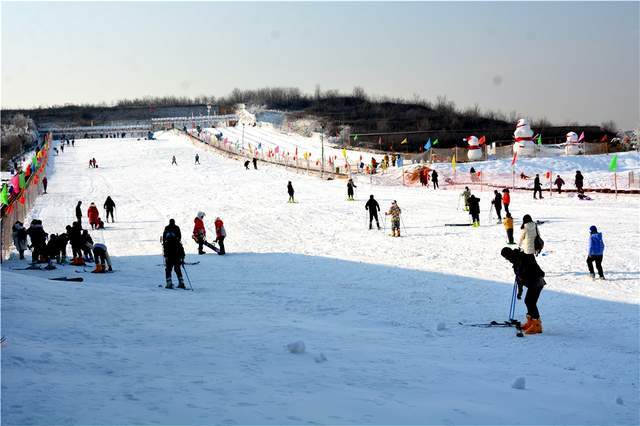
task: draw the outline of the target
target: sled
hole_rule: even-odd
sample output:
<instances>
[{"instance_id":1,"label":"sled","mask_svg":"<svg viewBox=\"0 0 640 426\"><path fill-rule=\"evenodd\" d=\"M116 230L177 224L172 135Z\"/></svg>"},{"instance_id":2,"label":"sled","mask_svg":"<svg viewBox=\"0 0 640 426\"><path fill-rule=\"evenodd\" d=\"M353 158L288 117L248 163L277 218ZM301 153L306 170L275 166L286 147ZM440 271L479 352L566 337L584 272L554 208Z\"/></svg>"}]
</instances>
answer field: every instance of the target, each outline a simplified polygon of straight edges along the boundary
<instances>
[{"instance_id":1,"label":"sled","mask_svg":"<svg viewBox=\"0 0 640 426\"><path fill-rule=\"evenodd\" d=\"M78 282L82 282L85 280L81 277L59 277L55 278L49 278L49 280L60 281Z\"/></svg>"}]
</instances>

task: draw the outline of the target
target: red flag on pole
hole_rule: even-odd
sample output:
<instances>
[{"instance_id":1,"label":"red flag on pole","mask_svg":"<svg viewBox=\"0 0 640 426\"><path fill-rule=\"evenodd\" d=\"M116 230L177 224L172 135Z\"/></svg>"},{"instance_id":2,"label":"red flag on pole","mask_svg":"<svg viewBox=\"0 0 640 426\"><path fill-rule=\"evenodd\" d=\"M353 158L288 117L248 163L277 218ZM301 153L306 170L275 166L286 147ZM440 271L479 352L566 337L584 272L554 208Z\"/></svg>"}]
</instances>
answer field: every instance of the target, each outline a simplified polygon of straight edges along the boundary
<instances>
[{"instance_id":1,"label":"red flag on pole","mask_svg":"<svg viewBox=\"0 0 640 426\"><path fill-rule=\"evenodd\" d=\"M486 142L485 136L482 136L479 140L479 145L484 145Z\"/></svg>"},{"instance_id":2,"label":"red flag on pole","mask_svg":"<svg viewBox=\"0 0 640 426\"><path fill-rule=\"evenodd\" d=\"M606 134L601 138L601 142L607 142L608 140L608 136Z\"/></svg>"},{"instance_id":3,"label":"red flag on pole","mask_svg":"<svg viewBox=\"0 0 640 426\"><path fill-rule=\"evenodd\" d=\"M582 132L581 133L578 139L578 142L583 141L585 137L584 132L584 131Z\"/></svg>"},{"instance_id":4,"label":"red flag on pole","mask_svg":"<svg viewBox=\"0 0 640 426\"><path fill-rule=\"evenodd\" d=\"M514 166L517 160L517 150L514 154L511 165Z\"/></svg>"}]
</instances>

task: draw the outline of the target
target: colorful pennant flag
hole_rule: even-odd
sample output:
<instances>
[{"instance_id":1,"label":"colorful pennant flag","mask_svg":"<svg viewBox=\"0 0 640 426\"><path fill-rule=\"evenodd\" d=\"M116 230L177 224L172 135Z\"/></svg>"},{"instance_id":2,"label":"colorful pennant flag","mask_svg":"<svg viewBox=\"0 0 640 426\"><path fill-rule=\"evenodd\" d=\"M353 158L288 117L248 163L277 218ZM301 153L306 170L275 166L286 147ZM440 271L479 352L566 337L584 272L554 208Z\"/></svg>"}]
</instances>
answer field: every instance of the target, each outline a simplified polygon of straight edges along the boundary
<instances>
[{"instance_id":1,"label":"colorful pennant flag","mask_svg":"<svg viewBox=\"0 0 640 426\"><path fill-rule=\"evenodd\" d=\"M601 142L607 142L608 140L608 136L606 134L601 138Z\"/></svg>"},{"instance_id":2,"label":"colorful pennant flag","mask_svg":"<svg viewBox=\"0 0 640 426\"><path fill-rule=\"evenodd\" d=\"M279 146L276 146L274 150L274 153L279 153L280 151L280 150Z\"/></svg>"},{"instance_id":3,"label":"colorful pennant flag","mask_svg":"<svg viewBox=\"0 0 640 426\"><path fill-rule=\"evenodd\" d=\"M401 144L406 144L408 143L408 139L405 137L401 142Z\"/></svg>"},{"instance_id":4,"label":"colorful pennant flag","mask_svg":"<svg viewBox=\"0 0 640 426\"><path fill-rule=\"evenodd\" d=\"M431 149L432 143L431 144L431 140L430 137L426 143L425 142L424 149L427 150Z\"/></svg>"},{"instance_id":5,"label":"colorful pennant flag","mask_svg":"<svg viewBox=\"0 0 640 426\"><path fill-rule=\"evenodd\" d=\"M611 160L610 164L609 165L609 170L612 172L616 172L617 170L617 159L618 159L617 155L614 155Z\"/></svg>"},{"instance_id":6,"label":"colorful pennant flag","mask_svg":"<svg viewBox=\"0 0 640 426\"><path fill-rule=\"evenodd\" d=\"M345 148L343 148L342 151L342 155L346 160L347 156L347 152Z\"/></svg>"},{"instance_id":7,"label":"colorful pennant flag","mask_svg":"<svg viewBox=\"0 0 640 426\"><path fill-rule=\"evenodd\" d=\"M486 142L485 136L482 136L479 140L479 145L484 145Z\"/></svg>"},{"instance_id":8,"label":"colorful pennant flag","mask_svg":"<svg viewBox=\"0 0 640 426\"><path fill-rule=\"evenodd\" d=\"M579 142L583 141L585 137L584 132L583 130L580 135L578 141Z\"/></svg>"},{"instance_id":9,"label":"colorful pennant flag","mask_svg":"<svg viewBox=\"0 0 640 426\"><path fill-rule=\"evenodd\" d=\"M26 185L25 177L24 172L21 171L19 175L19 187L20 189L24 189Z\"/></svg>"},{"instance_id":10,"label":"colorful pennant flag","mask_svg":"<svg viewBox=\"0 0 640 426\"><path fill-rule=\"evenodd\" d=\"M511 165L514 166L517 160L517 152L518 151L514 152L514 154Z\"/></svg>"},{"instance_id":11,"label":"colorful pennant flag","mask_svg":"<svg viewBox=\"0 0 640 426\"><path fill-rule=\"evenodd\" d=\"M433 146L437 145L439 143L439 139L438 141L437 137L433 143Z\"/></svg>"},{"instance_id":12,"label":"colorful pennant flag","mask_svg":"<svg viewBox=\"0 0 640 426\"><path fill-rule=\"evenodd\" d=\"M8 205L8 198L9 200L8 189L7 184L6 183L2 185L2 188L0 192L0 203L4 205Z\"/></svg>"},{"instance_id":13,"label":"colorful pennant flag","mask_svg":"<svg viewBox=\"0 0 640 426\"><path fill-rule=\"evenodd\" d=\"M355 142L356 140L357 142L358 136L358 134L355 134L353 138Z\"/></svg>"},{"instance_id":14,"label":"colorful pennant flag","mask_svg":"<svg viewBox=\"0 0 640 426\"><path fill-rule=\"evenodd\" d=\"M542 146L542 139L541 134L539 134L537 140L537 144L540 146Z\"/></svg>"},{"instance_id":15,"label":"colorful pennant flag","mask_svg":"<svg viewBox=\"0 0 640 426\"><path fill-rule=\"evenodd\" d=\"M451 161L452 167L452 169L455 173L456 167L456 155L454 154L452 158L452 163Z\"/></svg>"}]
</instances>

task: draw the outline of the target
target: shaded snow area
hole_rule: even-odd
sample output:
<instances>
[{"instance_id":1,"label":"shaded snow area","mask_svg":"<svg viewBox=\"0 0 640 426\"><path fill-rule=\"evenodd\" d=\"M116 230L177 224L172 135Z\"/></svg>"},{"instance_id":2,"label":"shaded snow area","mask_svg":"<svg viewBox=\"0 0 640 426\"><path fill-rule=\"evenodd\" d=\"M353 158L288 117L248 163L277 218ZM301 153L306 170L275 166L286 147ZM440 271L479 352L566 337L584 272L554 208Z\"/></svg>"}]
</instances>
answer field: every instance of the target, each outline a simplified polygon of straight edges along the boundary
<instances>
[{"instance_id":1,"label":"shaded snow area","mask_svg":"<svg viewBox=\"0 0 640 426\"><path fill-rule=\"evenodd\" d=\"M504 228L489 219L490 191L478 192L482 209L480 228L443 226L470 222L467 213L458 208L459 192L369 183L369 178L356 178L356 202L347 202L345 180L326 181L258 162L258 170L245 170L241 161L224 158L182 137L164 133L157 142L125 139L76 140L76 146L53 158L48 193L40 198L28 219L41 218L48 233L58 233L74 220L75 202L102 204L108 194L117 202L116 223L92 234L94 240L107 243L115 270L113 274L76 273L79 267L63 266L54 271L18 271L25 263L14 258L2 264L2 367L2 424L635 424L639 424L639 240L638 222L639 197L596 194L591 202L563 195L534 202L530 192L513 192L511 209L517 226L526 212L539 221L546 248L538 260L549 282L539 301L544 334L517 338L513 328L477 328L458 324L507 320L513 284L513 270L499 254L506 241ZM181 227L188 261L201 263L186 267L195 292L158 288L164 279L159 238L170 217ZM227 256L199 255L190 237L196 212L204 211L209 238L217 215L225 221ZM402 238L389 238L389 220L384 231L367 230L364 203L374 193L384 211L396 199L403 212ZM605 237L605 281L590 281L585 263L589 225L597 225ZM287 203L286 184L291 179L298 204ZM84 283L49 281L57 276L84 277ZM524 303L517 301L517 318L524 318ZM91 157L97 158L98 170L86 167ZM193 165L196 152L202 164ZM170 165L174 154L179 165Z\"/></svg>"}]
</instances>

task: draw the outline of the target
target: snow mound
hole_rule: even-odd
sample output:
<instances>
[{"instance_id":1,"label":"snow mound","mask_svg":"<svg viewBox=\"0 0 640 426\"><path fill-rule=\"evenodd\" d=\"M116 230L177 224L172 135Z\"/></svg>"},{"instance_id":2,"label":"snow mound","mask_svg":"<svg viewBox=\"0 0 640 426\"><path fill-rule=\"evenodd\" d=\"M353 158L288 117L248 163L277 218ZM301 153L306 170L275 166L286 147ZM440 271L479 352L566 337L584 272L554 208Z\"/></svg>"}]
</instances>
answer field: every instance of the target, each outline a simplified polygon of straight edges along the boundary
<instances>
[{"instance_id":1,"label":"snow mound","mask_svg":"<svg viewBox=\"0 0 640 426\"><path fill-rule=\"evenodd\" d=\"M290 343L287 345L287 349L288 349L290 353L299 354L304 353L306 349L305 345L303 341L295 341L297 342Z\"/></svg>"},{"instance_id":2,"label":"snow mound","mask_svg":"<svg viewBox=\"0 0 640 426\"><path fill-rule=\"evenodd\" d=\"M525 378L523 377L519 377L513 382L512 387L512 388L520 390L524 390L525 388Z\"/></svg>"}]
</instances>

